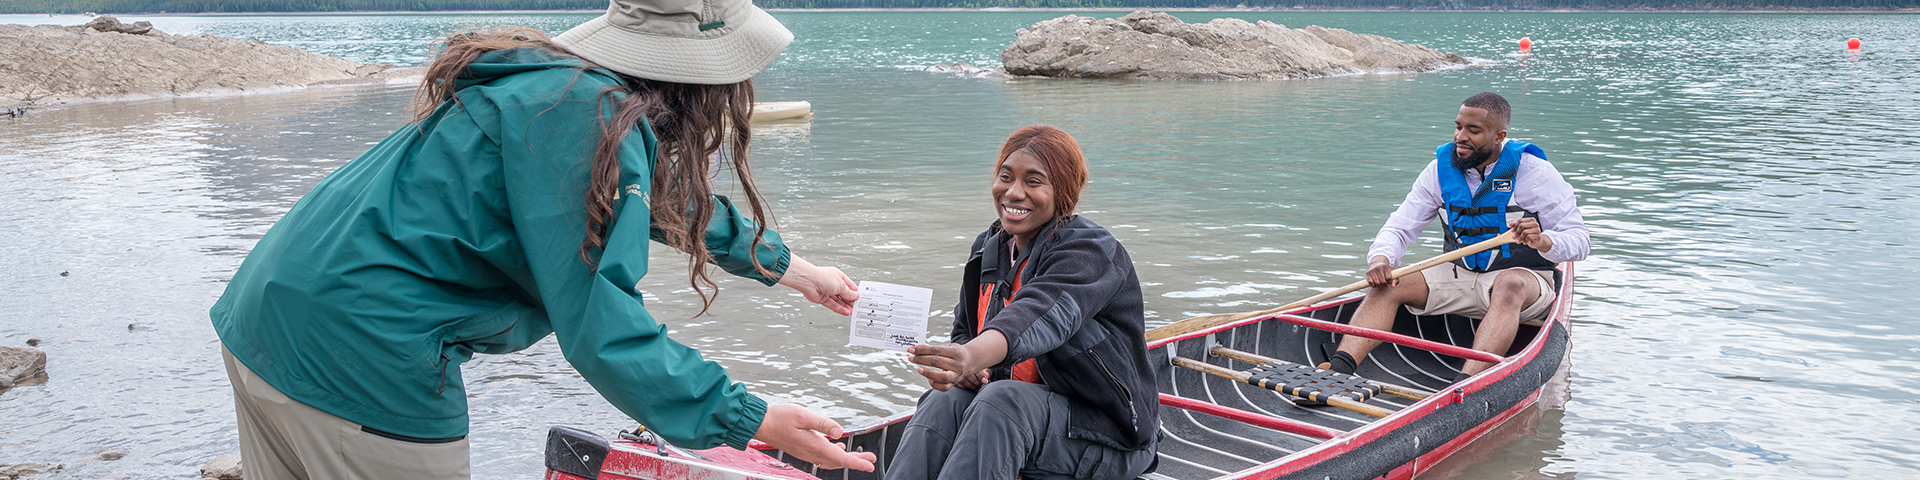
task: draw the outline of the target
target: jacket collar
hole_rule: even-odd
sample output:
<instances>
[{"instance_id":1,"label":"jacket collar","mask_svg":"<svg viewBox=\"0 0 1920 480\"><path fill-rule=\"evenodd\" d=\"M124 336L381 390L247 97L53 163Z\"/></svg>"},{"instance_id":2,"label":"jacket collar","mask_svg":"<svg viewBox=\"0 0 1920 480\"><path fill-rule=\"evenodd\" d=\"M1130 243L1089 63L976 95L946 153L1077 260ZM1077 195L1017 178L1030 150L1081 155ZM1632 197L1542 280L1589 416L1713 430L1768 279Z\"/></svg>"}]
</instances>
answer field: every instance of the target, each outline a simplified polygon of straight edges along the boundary
<instances>
[{"instance_id":1,"label":"jacket collar","mask_svg":"<svg viewBox=\"0 0 1920 480\"><path fill-rule=\"evenodd\" d=\"M1041 227L1040 231L1034 238L1034 242L1021 251L1010 261L1001 261L1007 254L1007 242L1011 241L1011 237L1001 226L997 219L989 228L990 235L981 253L982 261L980 268L980 282L999 285L1004 283L1010 285L1014 278L1020 274L1018 267L1021 261L1036 257L1032 253L1044 250L1044 243L1053 236L1053 231L1064 223L1070 223L1071 217L1055 217Z\"/></svg>"}]
</instances>

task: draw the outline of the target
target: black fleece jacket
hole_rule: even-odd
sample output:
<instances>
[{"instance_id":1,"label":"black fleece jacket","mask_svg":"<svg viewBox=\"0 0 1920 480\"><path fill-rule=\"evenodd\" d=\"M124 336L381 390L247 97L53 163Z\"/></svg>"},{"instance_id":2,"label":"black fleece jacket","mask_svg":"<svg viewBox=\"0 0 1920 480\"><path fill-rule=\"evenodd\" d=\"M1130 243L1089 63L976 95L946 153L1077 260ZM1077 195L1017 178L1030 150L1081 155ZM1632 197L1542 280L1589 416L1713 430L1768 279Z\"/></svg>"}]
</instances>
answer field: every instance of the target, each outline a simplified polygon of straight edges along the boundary
<instances>
[{"instance_id":1,"label":"black fleece jacket","mask_svg":"<svg viewBox=\"0 0 1920 480\"><path fill-rule=\"evenodd\" d=\"M1029 247L1027 267L1018 273L1022 287L986 324L985 329L999 330L1008 342L1008 357L993 369L993 380L1009 379L1011 365L1034 358L1041 376L1049 389L1070 399L1069 438L1083 439L1127 451L1145 448L1159 430L1157 391L1145 348L1143 302L1139 281L1126 251L1107 230L1079 216L1051 220ZM998 260L1000 273L1013 270L1006 243L1010 238L996 223L974 241L958 306L954 310L953 342L966 343L977 336L978 301L982 288L982 270L989 259Z\"/></svg>"}]
</instances>

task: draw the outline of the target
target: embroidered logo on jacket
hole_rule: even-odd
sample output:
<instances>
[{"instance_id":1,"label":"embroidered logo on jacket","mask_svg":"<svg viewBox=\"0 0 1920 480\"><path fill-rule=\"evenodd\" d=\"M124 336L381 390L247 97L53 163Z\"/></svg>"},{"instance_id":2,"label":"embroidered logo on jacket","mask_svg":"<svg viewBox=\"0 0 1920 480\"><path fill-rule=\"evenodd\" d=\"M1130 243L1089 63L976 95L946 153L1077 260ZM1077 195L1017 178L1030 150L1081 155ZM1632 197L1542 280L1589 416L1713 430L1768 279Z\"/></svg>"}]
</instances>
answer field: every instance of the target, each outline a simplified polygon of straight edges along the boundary
<instances>
[{"instance_id":1,"label":"embroidered logo on jacket","mask_svg":"<svg viewBox=\"0 0 1920 480\"><path fill-rule=\"evenodd\" d=\"M630 184L625 187L625 193L630 197L635 196L639 197L643 203L643 205L647 205L650 209L649 190L638 184Z\"/></svg>"}]
</instances>

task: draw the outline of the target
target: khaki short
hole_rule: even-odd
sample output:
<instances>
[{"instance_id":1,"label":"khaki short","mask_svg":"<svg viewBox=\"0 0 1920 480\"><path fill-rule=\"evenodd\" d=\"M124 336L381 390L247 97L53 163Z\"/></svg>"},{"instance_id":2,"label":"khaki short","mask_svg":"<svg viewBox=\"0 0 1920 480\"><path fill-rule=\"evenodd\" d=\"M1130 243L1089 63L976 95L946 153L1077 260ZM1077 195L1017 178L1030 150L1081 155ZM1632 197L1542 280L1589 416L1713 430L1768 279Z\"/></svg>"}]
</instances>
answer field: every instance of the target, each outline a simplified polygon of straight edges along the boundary
<instances>
[{"instance_id":1,"label":"khaki short","mask_svg":"<svg viewBox=\"0 0 1920 480\"><path fill-rule=\"evenodd\" d=\"M1501 272L1516 270L1528 272L1537 280L1542 295L1520 313L1520 321L1530 323L1544 320L1549 314L1557 293L1553 286L1552 272L1519 268L1513 268L1495 272L1476 272L1451 263L1444 267L1435 267L1421 272L1428 288L1427 302L1425 308L1406 307L1410 312L1419 315L1456 314L1472 318L1484 318L1490 305L1490 293L1495 279Z\"/></svg>"},{"instance_id":2,"label":"khaki short","mask_svg":"<svg viewBox=\"0 0 1920 480\"><path fill-rule=\"evenodd\" d=\"M235 397L244 478L248 480L321 479L469 479L469 446L467 438L441 443L417 443L385 437L364 431L361 426L289 398L238 361L223 345L222 354Z\"/></svg>"}]
</instances>

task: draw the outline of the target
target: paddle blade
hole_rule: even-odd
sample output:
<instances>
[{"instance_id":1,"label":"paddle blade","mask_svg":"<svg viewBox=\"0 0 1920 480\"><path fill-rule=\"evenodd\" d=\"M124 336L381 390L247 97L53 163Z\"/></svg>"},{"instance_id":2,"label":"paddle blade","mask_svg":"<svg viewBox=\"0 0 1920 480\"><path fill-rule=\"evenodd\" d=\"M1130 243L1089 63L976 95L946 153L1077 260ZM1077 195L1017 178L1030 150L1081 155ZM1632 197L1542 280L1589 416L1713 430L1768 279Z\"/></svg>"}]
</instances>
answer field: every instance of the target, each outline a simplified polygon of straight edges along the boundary
<instances>
[{"instance_id":1,"label":"paddle blade","mask_svg":"<svg viewBox=\"0 0 1920 480\"><path fill-rule=\"evenodd\" d=\"M1199 331L1249 318L1249 313L1234 313L1230 314L1217 314L1192 317L1149 330L1145 335L1146 341L1151 342Z\"/></svg>"}]
</instances>

